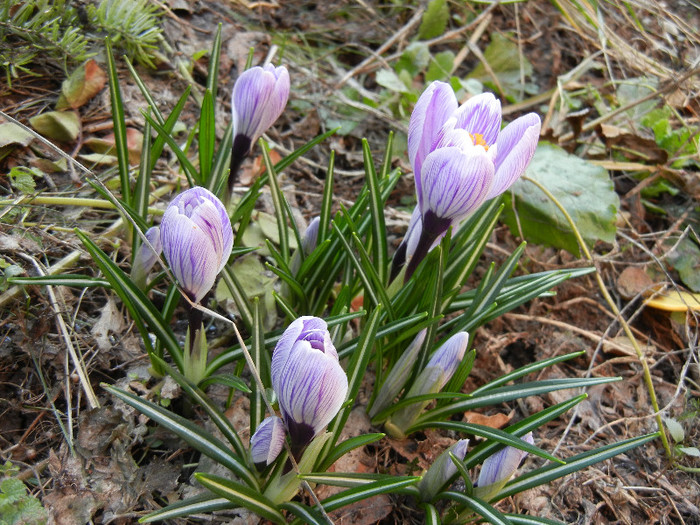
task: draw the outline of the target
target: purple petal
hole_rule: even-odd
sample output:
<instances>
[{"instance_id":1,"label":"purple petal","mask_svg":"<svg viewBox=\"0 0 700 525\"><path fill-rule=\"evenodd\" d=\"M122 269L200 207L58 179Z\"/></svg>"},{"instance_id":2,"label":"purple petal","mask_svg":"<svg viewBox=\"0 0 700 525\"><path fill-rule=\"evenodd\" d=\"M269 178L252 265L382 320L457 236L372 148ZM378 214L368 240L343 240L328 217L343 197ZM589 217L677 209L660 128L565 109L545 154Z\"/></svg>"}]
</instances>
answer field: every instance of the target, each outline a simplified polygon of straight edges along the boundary
<instances>
[{"instance_id":1,"label":"purple petal","mask_svg":"<svg viewBox=\"0 0 700 525\"><path fill-rule=\"evenodd\" d=\"M506 191L524 172L533 157L539 139L541 123L539 116L534 113L530 113L519 118L509 124L500 134L496 143L495 165L496 171L494 183L489 192L488 199L492 198Z\"/></svg>"},{"instance_id":2,"label":"purple petal","mask_svg":"<svg viewBox=\"0 0 700 525\"><path fill-rule=\"evenodd\" d=\"M308 255L316 248L319 230L320 221L320 217L316 216L309 224L304 233L302 239L302 249L304 254Z\"/></svg>"},{"instance_id":3,"label":"purple petal","mask_svg":"<svg viewBox=\"0 0 700 525\"><path fill-rule=\"evenodd\" d=\"M406 254L406 258L410 259L414 253L421 235L422 229L422 218L419 207L416 206L413 211L412 215L409 222L408 228L403 241L407 245Z\"/></svg>"},{"instance_id":4,"label":"purple petal","mask_svg":"<svg viewBox=\"0 0 700 525\"><path fill-rule=\"evenodd\" d=\"M457 223L478 208L484 201L489 191L494 175L493 163L483 148L477 147L464 151L456 147L449 147L436 150L427 157L423 169L423 193L419 195L419 205L423 217L430 209L439 219L449 219Z\"/></svg>"},{"instance_id":5,"label":"purple petal","mask_svg":"<svg viewBox=\"0 0 700 525\"><path fill-rule=\"evenodd\" d=\"M250 443L250 450L253 463L261 469L271 464L279 455L283 447L286 434L286 430L284 424L280 418L276 416L271 416L264 419L260 424L251 438Z\"/></svg>"},{"instance_id":6,"label":"purple petal","mask_svg":"<svg viewBox=\"0 0 700 525\"><path fill-rule=\"evenodd\" d=\"M148 229L145 234L146 237L153 249L145 244L140 245L137 257L138 261L138 264L141 264L147 274L153 266L162 252L162 246L160 233L160 229L157 225Z\"/></svg>"},{"instance_id":7,"label":"purple petal","mask_svg":"<svg viewBox=\"0 0 700 525\"><path fill-rule=\"evenodd\" d=\"M254 67L243 72L235 83L232 96L233 126L233 136L243 135L249 138L252 144L274 123L283 111L288 99L290 88L290 83L288 71L284 66L275 67L269 64L264 67Z\"/></svg>"},{"instance_id":8,"label":"purple petal","mask_svg":"<svg viewBox=\"0 0 700 525\"><path fill-rule=\"evenodd\" d=\"M286 328L276 345L272 356L271 365L271 376L273 388L276 392L279 385L279 377L287 362L289 353L301 334L304 328L304 323L307 317L300 317L295 320Z\"/></svg>"},{"instance_id":9,"label":"purple petal","mask_svg":"<svg viewBox=\"0 0 700 525\"><path fill-rule=\"evenodd\" d=\"M457 472L457 468L449 455L450 452L462 462L466 454L469 441L468 439L462 439L445 450L433 463L419 482L417 486L424 501L431 501L435 496Z\"/></svg>"},{"instance_id":10,"label":"purple petal","mask_svg":"<svg viewBox=\"0 0 700 525\"><path fill-rule=\"evenodd\" d=\"M432 149L438 138L439 131L447 120L458 109L458 103L453 90L449 84L436 81L429 85L419 99L413 111L410 119L408 137L408 147L409 159L413 169L416 183L416 190L420 196L421 190L422 166L425 159Z\"/></svg>"},{"instance_id":11,"label":"purple petal","mask_svg":"<svg viewBox=\"0 0 700 525\"><path fill-rule=\"evenodd\" d=\"M313 428L314 435L321 431L337 413L345 400L348 387L346 374L335 357L326 353L314 349L308 341L298 341L289 353L285 368L281 370L275 390L278 396L280 410L287 421L291 420L298 424L303 423Z\"/></svg>"},{"instance_id":12,"label":"purple petal","mask_svg":"<svg viewBox=\"0 0 700 525\"><path fill-rule=\"evenodd\" d=\"M458 109L455 115L457 119L456 127L463 129L473 135L481 135L488 146L493 145L496 141L499 134L501 123L501 104L492 93L482 93L471 98Z\"/></svg>"},{"instance_id":13,"label":"purple petal","mask_svg":"<svg viewBox=\"0 0 700 525\"><path fill-rule=\"evenodd\" d=\"M438 391L442 389L456 371L463 358L467 348L469 340L469 334L466 332L459 332L448 339L433 355L427 364L426 368L434 367L442 370L443 374L442 383L438 389Z\"/></svg>"},{"instance_id":14,"label":"purple petal","mask_svg":"<svg viewBox=\"0 0 700 525\"><path fill-rule=\"evenodd\" d=\"M510 479L517 469L527 452L513 447L507 446L496 453L490 456L484 461L477 483L477 487L485 487L501 481ZM521 438L526 442L530 444L535 443L531 432Z\"/></svg>"}]
</instances>

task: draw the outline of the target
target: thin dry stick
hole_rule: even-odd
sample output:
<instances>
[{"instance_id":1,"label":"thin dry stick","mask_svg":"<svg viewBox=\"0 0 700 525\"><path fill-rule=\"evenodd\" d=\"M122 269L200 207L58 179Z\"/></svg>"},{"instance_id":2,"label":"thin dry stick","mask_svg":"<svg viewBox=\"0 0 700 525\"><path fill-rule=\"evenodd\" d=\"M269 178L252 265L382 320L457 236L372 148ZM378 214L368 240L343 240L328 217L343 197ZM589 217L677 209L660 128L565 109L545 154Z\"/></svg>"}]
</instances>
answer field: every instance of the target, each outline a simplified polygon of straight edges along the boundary
<instances>
[{"instance_id":1,"label":"thin dry stick","mask_svg":"<svg viewBox=\"0 0 700 525\"><path fill-rule=\"evenodd\" d=\"M658 429L668 460L673 461L673 454L666 435L662 420L650 370L645 356L632 331L621 313L603 281L599 271L596 266L595 277L602 295L619 322L633 347L639 361L642 366L644 379L654 411ZM573 220L567 211L550 191L537 181L528 177L522 177L536 186L553 202L566 218L576 238L580 248L586 259L595 265L595 261Z\"/></svg>"}]
</instances>

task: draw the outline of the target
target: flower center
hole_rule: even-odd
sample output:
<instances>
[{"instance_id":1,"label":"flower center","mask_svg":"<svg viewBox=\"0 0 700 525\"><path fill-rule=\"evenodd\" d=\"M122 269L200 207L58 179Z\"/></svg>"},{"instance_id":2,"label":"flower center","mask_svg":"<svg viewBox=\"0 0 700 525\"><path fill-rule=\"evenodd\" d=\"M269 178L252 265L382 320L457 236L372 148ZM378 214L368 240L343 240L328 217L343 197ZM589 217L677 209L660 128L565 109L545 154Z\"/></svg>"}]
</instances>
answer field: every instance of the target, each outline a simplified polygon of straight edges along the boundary
<instances>
[{"instance_id":1,"label":"flower center","mask_svg":"<svg viewBox=\"0 0 700 525\"><path fill-rule=\"evenodd\" d=\"M482 134L477 133L471 134L473 133L469 133L470 136L474 145L478 145L484 147L484 149L488 151L489 147L489 146L484 139Z\"/></svg>"}]
</instances>

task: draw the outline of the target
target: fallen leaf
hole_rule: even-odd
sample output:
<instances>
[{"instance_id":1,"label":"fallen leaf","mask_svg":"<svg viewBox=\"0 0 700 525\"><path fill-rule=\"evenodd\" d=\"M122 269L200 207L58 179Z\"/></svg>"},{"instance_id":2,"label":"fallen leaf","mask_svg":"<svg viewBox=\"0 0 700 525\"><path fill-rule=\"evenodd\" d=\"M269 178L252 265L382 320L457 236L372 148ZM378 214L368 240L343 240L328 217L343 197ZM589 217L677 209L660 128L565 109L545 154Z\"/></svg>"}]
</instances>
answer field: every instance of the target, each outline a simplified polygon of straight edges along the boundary
<instances>
[{"instance_id":1,"label":"fallen leaf","mask_svg":"<svg viewBox=\"0 0 700 525\"><path fill-rule=\"evenodd\" d=\"M700 294L695 294L687 292L674 290L656 295L646 300L645 305L658 309L671 312L685 312L689 309L696 311L700 311Z\"/></svg>"},{"instance_id":2,"label":"fallen leaf","mask_svg":"<svg viewBox=\"0 0 700 525\"><path fill-rule=\"evenodd\" d=\"M139 164L142 152L143 134L138 130L134 128L126 128L126 134L128 154L130 164L135 165ZM92 137L88 138L84 141L84 145L91 149L95 153L106 155L116 158L115 136L113 133L102 138Z\"/></svg>"},{"instance_id":3,"label":"fallen leaf","mask_svg":"<svg viewBox=\"0 0 700 525\"><path fill-rule=\"evenodd\" d=\"M515 411L511 411L509 414L497 413L490 416L474 412L466 412L464 415L464 421L471 423L498 429L502 428L511 421Z\"/></svg>"},{"instance_id":4,"label":"fallen leaf","mask_svg":"<svg viewBox=\"0 0 700 525\"><path fill-rule=\"evenodd\" d=\"M35 136L30 132L13 123L8 122L0 124L0 148L11 145L28 146Z\"/></svg>"},{"instance_id":5,"label":"fallen leaf","mask_svg":"<svg viewBox=\"0 0 700 525\"><path fill-rule=\"evenodd\" d=\"M617 280L617 290L623 298L629 300L644 292L649 290L654 284L652 280L647 274L643 268L638 266L629 266L623 270Z\"/></svg>"},{"instance_id":6,"label":"fallen leaf","mask_svg":"<svg viewBox=\"0 0 700 525\"><path fill-rule=\"evenodd\" d=\"M29 119L31 126L39 133L47 138L63 142L74 142L80 134L81 126L80 116L75 111L52 111L38 115Z\"/></svg>"},{"instance_id":7,"label":"fallen leaf","mask_svg":"<svg viewBox=\"0 0 700 525\"><path fill-rule=\"evenodd\" d=\"M101 309L99 318L91 330L99 349L103 351L109 350L113 345L109 336L110 332L117 334L122 332L124 325L124 318L113 299L109 298L107 302Z\"/></svg>"},{"instance_id":8,"label":"fallen leaf","mask_svg":"<svg viewBox=\"0 0 700 525\"><path fill-rule=\"evenodd\" d=\"M105 86L107 79L105 72L101 69L95 60L91 59L79 67L63 82L60 96L56 106L57 111L70 108L76 109L83 105L100 92Z\"/></svg>"}]
</instances>

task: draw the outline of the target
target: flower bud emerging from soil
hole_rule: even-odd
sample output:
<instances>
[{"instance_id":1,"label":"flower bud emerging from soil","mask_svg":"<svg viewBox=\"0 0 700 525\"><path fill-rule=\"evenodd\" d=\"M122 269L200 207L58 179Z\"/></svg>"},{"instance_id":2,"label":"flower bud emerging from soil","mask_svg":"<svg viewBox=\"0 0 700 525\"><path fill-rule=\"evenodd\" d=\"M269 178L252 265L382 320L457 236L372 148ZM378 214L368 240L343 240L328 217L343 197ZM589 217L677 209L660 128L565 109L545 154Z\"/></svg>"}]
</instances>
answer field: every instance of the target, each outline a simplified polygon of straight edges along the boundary
<instances>
[{"instance_id":1,"label":"flower bud emerging from soil","mask_svg":"<svg viewBox=\"0 0 700 525\"><path fill-rule=\"evenodd\" d=\"M131 274L132 279L137 286L142 289L145 288L148 275L161 253L162 249L160 229L157 225L148 229L145 233L146 237L153 249L144 243L140 245L134 259Z\"/></svg>"},{"instance_id":2,"label":"flower bud emerging from soil","mask_svg":"<svg viewBox=\"0 0 700 525\"><path fill-rule=\"evenodd\" d=\"M250 444L250 450L252 459L257 468L261 470L271 464L279 455L283 448L286 432L284 424L280 418L276 416L271 416L264 419L260 424L255 432L251 437Z\"/></svg>"},{"instance_id":3,"label":"flower bud emerging from soil","mask_svg":"<svg viewBox=\"0 0 700 525\"><path fill-rule=\"evenodd\" d=\"M508 482L515 472L524 458L527 456L527 452L510 446L507 446L489 457L484 461L475 487L477 496L488 501ZM531 432L523 436L522 440L530 444L534 444L534 440Z\"/></svg>"},{"instance_id":4,"label":"flower bud emerging from soil","mask_svg":"<svg viewBox=\"0 0 700 525\"><path fill-rule=\"evenodd\" d=\"M195 187L184 192L175 197L166 210L161 223L161 241L164 255L176 279L189 298L195 302L200 302L212 287L218 274L226 264L231 253L233 244L233 234L230 220L221 201L205 188Z\"/></svg>"},{"instance_id":5,"label":"flower bud emerging from soil","mask_svg":"<svg viewBox=\"0 0 700 525\"><path fill-rule=\"evenodd\" d=\"M469 441L468 439L462 439L445 450L434 462L423 476L417 486L421 494L421 498L425 501L431 501L445 486L449 481L457 472L457 468L449 455L450 451L459 461L463 460L466 454Z\"/></svg>"},{"instance_id":6,"label":"flower bud emerging from soil","mask_svg":"<svg viewBox=\"0 0 700 525\"><path fill-rule=\"evenodd\" d=\"M344 402L347 394L348 384L346 373L339 364L337 352L332 343L325 321L316 317L300 317L290 324L276 345L272 358L271 366L272 386L278 398L279 408L290 435L292 450L295 456L333 419Z\"/></svg>"}]
</instances>

